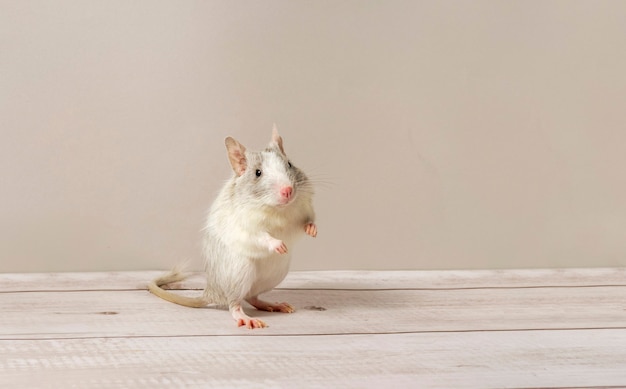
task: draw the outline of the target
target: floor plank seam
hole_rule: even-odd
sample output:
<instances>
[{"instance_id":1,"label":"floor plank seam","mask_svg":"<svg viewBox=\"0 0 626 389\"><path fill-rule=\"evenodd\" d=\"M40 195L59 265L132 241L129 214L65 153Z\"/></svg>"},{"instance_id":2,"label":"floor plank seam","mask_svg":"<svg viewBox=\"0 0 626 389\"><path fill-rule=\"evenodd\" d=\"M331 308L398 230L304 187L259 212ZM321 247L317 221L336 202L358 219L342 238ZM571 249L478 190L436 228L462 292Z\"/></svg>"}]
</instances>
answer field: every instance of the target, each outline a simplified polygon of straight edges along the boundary
<instances>
[{"instance_id":1,"label":"floor plank seam","mask_svg":"<svg viewBox=\"0 0 626 389\"><path fill-rule=\"evenodd\" d=\"M609 284L607 285L601 284L595 285L561 285L523 286L489 286L471 287L429 288L365 288L282 288L280 287L272 289L278 291L325 291L368 292L403 291L444 291L467 290L504 290L527 289L547 289L596 288L617 288L626 287L626 284ZM104 288L102 289L66 289L28 290L0 291L0 294L35 293L69 293L102 292L130 292L147 291L147 288L131 288L109 289ZM205 288L163 288L172 291L203 291Z\"/></svg>"},{"instance_id":2,"label":"floor plank seam","mask_svg":"<svg viewBox=\"0 0 626 389\"><path fill-rule=\"evenodd\" d=\"M0 291L0 295L3 294L33 293L75 293L98 292L127 292L148 291L148 288L142 289L124 288L126 289L62 289L56 290L52 289L48 290L26 290L4 291ZM180 291L189 290L203 290L201 289L171 289L174 290L182 290Z\"/></svg>"},{"instance_id":3,"label":"floor plank seam","mask_svg":"<svg viewBox=\"0 0 626 389\"><path fill-rule=\"evenodd\" d=\"M8 338L0 338L0 342L7 341L51 341L74 340L105 339L156 339L161 338L165 339L170 338L204 338L227 337L231 338L242 337L318 337L328 336L330 337L341 336L382 336L405 335L436 334L486 333L538 332L577 331L626 330L626 327L582 327L580 328L540 328L518 329L489 329L445 330L405 331L365 332L305 333L259 334L208 334L174 335L131 335L109 336L95 336L49 337L36 337L28 338L24 337Z\"/></svg>"},{"instance_id":4,"label":"floor plank seam","mask_svg":"<svg viewBox=\"0 0 626 389\"><path fill-rule=\"evenodd\" d=\"M440 290L444 291L463 290L483 290L500 289L504 290L523 289L554 289L577 288L589 288L612 287L626 287L626 284L611 284L607 285L603 284L599 284L595 285L552 285L530 286L491 286L469 287L452 287L446 288L442 287L432 288L422 288L418 287L414 288L377 288L373 289L365 288L284 288L278 287L273 290L288 290L333 291L400 291L404 290L411 291L435 291ZM188 289L192 291L197 289Z\"/></svg>"},{"instance_id":5,"label":"floor plank seam","mask_svg":"<svg viewBox=\"0 0 626 389\"><path fill-rule=\"evenodd\" d=\"M590 386L551 386L545 387L547 386L542 386L540 387L521 387L507 388L510 389L590 389ZM626 381L625 384L620 385L602 386L592 386L593 389L622 389L626 388Z\"/></svg>"}]
</instances>

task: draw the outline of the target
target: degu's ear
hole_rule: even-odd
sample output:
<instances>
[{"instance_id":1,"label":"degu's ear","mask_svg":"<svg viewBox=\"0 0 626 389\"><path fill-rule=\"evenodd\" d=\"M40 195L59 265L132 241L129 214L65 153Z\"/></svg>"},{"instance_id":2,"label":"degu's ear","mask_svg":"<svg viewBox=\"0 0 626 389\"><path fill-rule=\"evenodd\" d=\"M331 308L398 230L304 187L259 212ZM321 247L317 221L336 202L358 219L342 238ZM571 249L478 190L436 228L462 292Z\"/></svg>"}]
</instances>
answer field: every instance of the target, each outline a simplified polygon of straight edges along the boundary
<instances>
[{"instance_id":1,"label":"degu's ear","mask_svg":"<svg viewBox=\"0 0 626 389\"><path fill-rule=\"evenodd\" d=\"M273 125L272 134L272 139L270 143L270 146L274 146L278 148L283 155L286 155L283 146L283 142L282 138L279 134L277 129L276 124Z\"/></svg>"},{"instance_id":2,"label":"degu's ear","mask_svg":"<svg viewBox=\"0 0 626 389\"><path fill-rule=\"evenodd\" d=\"M241 144L230 136L225 139L225 143L227 150L230 163L235 173L239 176L243 175L247 167L247 161L245 155L246 148Z\"/></svg>"}]
</instances>

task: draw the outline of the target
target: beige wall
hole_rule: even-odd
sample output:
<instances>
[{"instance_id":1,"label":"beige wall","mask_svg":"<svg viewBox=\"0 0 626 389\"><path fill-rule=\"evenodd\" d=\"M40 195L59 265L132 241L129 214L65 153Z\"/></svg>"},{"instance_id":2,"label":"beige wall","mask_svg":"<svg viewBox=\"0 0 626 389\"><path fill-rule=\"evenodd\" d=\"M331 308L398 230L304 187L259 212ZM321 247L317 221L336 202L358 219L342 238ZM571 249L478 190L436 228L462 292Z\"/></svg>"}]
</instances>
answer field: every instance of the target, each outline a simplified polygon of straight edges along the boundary
<instances>
[{"instance_id":1,"label":"beige wall","mask_svg":"<svg viewBox=\"0 0 626 389\"><path fill-rule=\"evenodd\" d=\"M68 271L166 268L186 258L199 268L199 232L206 209L229 172L222 139L231 134L253 150L265 145L273 122L277 122L293 160L321 182L316 199L320 236L303 241L295 250L293 269L398 269L626 266L626 2L580 1L124 1L0 1L0 271Z\"/></svg>"}]
</instances>

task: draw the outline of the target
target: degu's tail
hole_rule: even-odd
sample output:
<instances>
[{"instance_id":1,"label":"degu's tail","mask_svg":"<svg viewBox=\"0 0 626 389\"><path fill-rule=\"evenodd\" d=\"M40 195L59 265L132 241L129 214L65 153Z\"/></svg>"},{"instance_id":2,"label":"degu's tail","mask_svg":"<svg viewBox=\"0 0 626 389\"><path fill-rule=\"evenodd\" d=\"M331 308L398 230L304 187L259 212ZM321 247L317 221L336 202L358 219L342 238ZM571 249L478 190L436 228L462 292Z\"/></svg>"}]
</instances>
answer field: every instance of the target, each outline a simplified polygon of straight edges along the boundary
<instances>
[{"instance_id":1,"label":"degu's tail","mask_svg":"<svg viewBox=\"0 0 626 389\"><path fill-rule=\"evenodd\" d=\"M203 307L209 304L210 302L205 296L193 297L182 296L172 292L162 289L161 286L175 282L184 280L186 277L179 268L174 268L173 270L155 279L148 284L148 290L157 296L167 301L181 305L196 308Z\"/></svg>"}]
</instances>

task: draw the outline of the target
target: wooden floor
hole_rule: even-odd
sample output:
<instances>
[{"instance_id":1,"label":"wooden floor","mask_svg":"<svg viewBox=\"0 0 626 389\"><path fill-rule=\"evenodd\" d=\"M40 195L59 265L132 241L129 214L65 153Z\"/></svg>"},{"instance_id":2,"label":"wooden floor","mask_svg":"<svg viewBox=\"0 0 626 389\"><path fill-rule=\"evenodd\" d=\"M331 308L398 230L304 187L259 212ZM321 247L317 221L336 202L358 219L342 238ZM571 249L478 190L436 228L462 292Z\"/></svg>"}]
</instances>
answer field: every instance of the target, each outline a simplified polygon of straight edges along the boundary
<instances>
[{"instance_id":1,"label":"wooden floor","mask_svg":"<svg viewBox=\"0 0 626 389\"><path fill-rule=\"evenodd\" d=\"M626 387L626 269L573 269L565 270L410 272L292 272L278 289L264 296L269 300L290 302L298 311L292 314L249 312L263 318L270 328L254 330L236 327L227 310L212 308L191 309L165 302L145 291L145 284L159 272L39 274L0 274L0 388L202 388L206 387L435 388L535 388ZM197 295L203 278L195 276L177 287L185 294Z\"/></svg>"}]
</instances>

